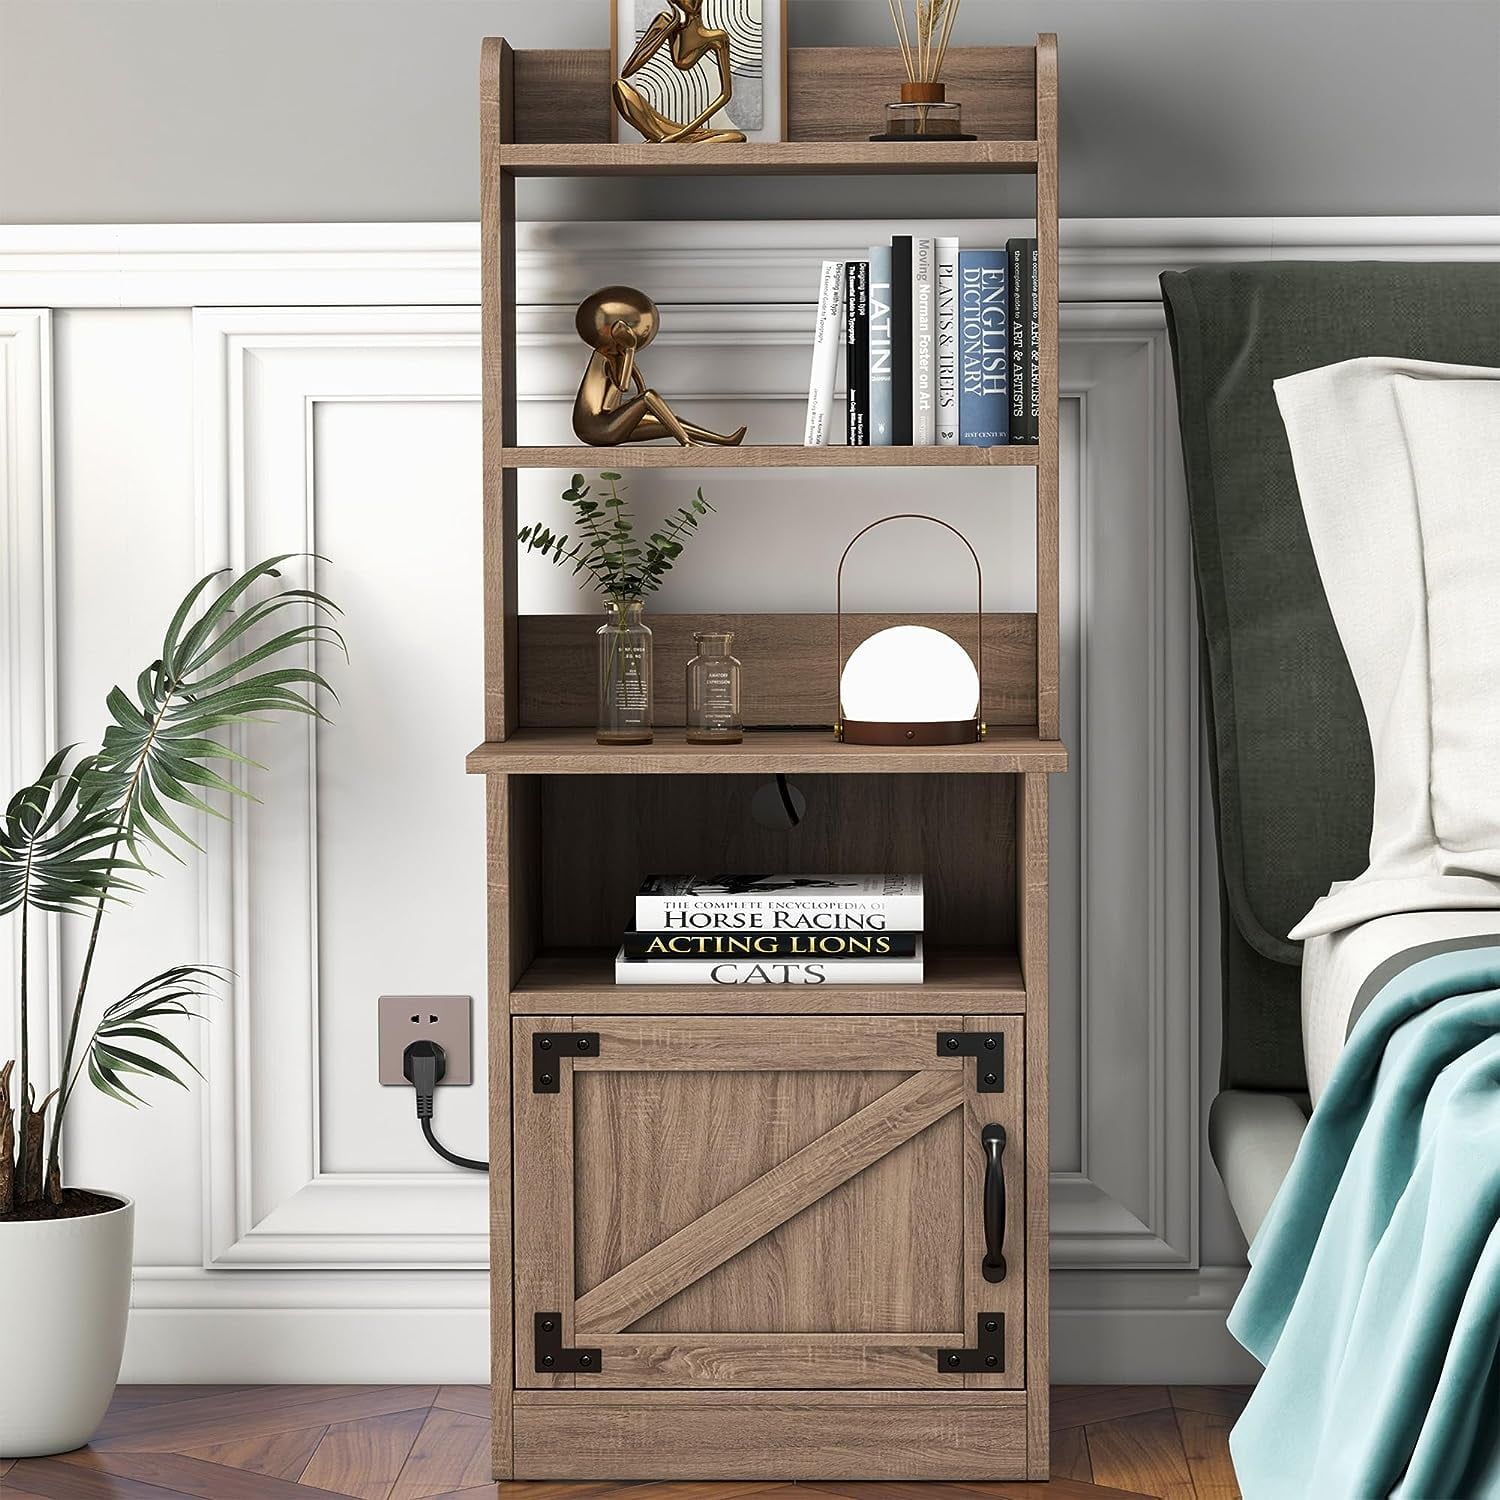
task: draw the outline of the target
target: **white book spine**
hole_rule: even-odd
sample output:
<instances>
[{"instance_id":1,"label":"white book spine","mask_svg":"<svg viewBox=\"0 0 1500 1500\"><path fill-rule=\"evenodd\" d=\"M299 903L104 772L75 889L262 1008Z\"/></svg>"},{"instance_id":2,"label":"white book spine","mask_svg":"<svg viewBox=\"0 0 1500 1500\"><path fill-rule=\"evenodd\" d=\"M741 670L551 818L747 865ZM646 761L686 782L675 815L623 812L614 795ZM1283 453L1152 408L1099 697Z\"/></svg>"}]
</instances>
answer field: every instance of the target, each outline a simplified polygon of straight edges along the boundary
<instances>
[{"instance_id":1,"label":"white book spine","mask_svg":"<svg viewBox=\"0 0 1500 1500\"><path fill-rule=\"evenodd\" d=\"M958 387L958 277L959 243L957 237L937 237L934 242L936 321L936 443L941 446L959 446Z\"/></svg>"},{"instance_id":2,"label":"white book spine","mask_svg":"<svg viewBox=\"0 0 1500 1500\"><path fill-rule=\"evenodd\" d=\"M622 948L616 956L615 979L617 985L723 985L844 986L919 985L924 979L923 957L919 941L917 956L911 959L747 960L626 960Z\"/></svg>"},{"instance_id":3,"label":"white book spine","mask_svg":"<svg viewBox=\"0 0 1500 1500\"><path fill-rule=\"evenodd\" d=\"M924 901L921 891L856 902L764 902L734 906L717 900L699 903L677 897L638 894L635 900L635 925L638 931L768 931L787 932L832 930L891 931L923 931Z\"/></svg>"},{"instance_id":4,"label":"white book spine","mask_svg":"<svg viewBox=\"0 0 1500 1500\"><path fill-rule=\"evenodd\" d=\"M915 446L932 445L936 442L936 307L934 273L935 246L932 237L914 237L912 244L912 324L913 377L912 386L913 418L912 442Z\"/></svg>"},{"instance_id":5,"label":"white book spine","mask_svg":"<svg viewBox=\"0 0 1500 1500\"><path fill-rule=\"evenodd\" d=\"M804 446L824 446L829 443L838 364L844 348L843 311L844 262L825 260L822 264L816 326L814 338L804 439Z\"/></svg>"}]
</instances>

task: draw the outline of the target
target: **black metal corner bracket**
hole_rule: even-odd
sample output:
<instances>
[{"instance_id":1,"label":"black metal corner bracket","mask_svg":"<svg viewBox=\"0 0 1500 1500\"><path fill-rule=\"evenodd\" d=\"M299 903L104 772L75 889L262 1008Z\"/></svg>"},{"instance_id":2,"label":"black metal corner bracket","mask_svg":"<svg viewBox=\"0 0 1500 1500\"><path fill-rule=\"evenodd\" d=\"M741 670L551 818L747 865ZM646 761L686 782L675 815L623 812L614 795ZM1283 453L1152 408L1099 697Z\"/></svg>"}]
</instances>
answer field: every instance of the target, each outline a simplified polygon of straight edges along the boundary
<instances>
[{"instance_id":1,"label":"black metal corner bracket","mask_svg":"<svg viewBox=\"0 0 1500 1500\"><path fill-rule=\"evenodd\" d=\"M980 1093L998 1093L1004 1091L1004 1039L1002 1034L986 1032L940 1032L937 1036L937 1054L941 1056L972 1056L976 1058L976 1090Z\"/></svg>"},{"instance_id":2,"label":"black metal corner bracket","mask_svg":"<svg viewBox=\"0 0 1500 1500\"><path fill-rule=\"evenodd\" d=\"M534 1365L537 1373L573 1373L598 1374L602 1367L601 1349L596 1348L565 1348L562 1344L562 1320L559 1312L536 1312L534 1320Z\"/></svg>"},{"instance_id":3,"label":"black metal corner bracket","mask_svg":"<svg viewBox=\"0 0 1500 1500\"><path fill-rule=\"evenodd\" d=\"M565 1032L561 1033L534 1033L532 1039L533 1093L558 1093L560 1089L560 1064L563 1059L598 1055L600 1045L599 1032Z\"/></svg>"},{"instance_id":4,"label":"black metal corner bracket","mask_svg":"<svg viewBox=\"0 0 1500 1500\"><path fill-rule=\"evenodd\" d=\"M940 1373L952 1374L975 1373L999 1373L1005 1370L1004 1332L1004 1314L996 1312L980 1313L978 1318L977 1347L972 1349L938 1349L937 1354L937 1367Z\"/></svg>"}]
</instances>

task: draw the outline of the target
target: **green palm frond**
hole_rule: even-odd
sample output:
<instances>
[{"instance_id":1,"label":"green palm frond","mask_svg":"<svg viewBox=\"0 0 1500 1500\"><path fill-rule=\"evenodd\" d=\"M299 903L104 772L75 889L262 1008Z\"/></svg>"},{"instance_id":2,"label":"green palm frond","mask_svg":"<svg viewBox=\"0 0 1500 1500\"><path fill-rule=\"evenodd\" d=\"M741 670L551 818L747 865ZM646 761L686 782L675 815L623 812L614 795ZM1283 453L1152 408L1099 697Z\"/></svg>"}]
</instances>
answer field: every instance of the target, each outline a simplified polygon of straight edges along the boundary
<instances>
[{"instance_id":1,"label":"green palm frond","mask_svg":"<svg viewBox=\"0 0 1500 1500\"><path fill-rule=\"evenodd\" d=\"M110 854L116 835L117 811L83 788L94 769L93 758L84 758L70 772L66 766L73 747L65 747L49 760L37 780L16 792L0 817L0 916L26 905L51 912L81 913L115 891L139 889L122 877L122 872L141 868L134 860L111 860Z\"/></svg>"},{"instance_id":2,"label":"green palm frond","mask_svg":"<svg viewBox=\"0 0 1500 1500\"><path fill-rule=\"evenodd\" d=\"M84 788L98 803L116 808L127 847L138 857L143 839L174 855L168 837L197 846L168 810L173 807L224 816L206 797L210 791L248 798L249 794L211 765L256 765L216 737L218 731L263 721L266 714L283 711L323 719L313 695L318 688L333 693L325 678L308 664L318 646L331 646L348 655L342 635L324 617L339 611L330 599L310 589L284 587L252 601L251 594L262 581L280 579L280 565L295 554L282 554L257 564L207 597L226 569L206 576L189 591L167 629L160 656L138 676L133 696L117 685L105 700L112 719ZM297 623L285 624L294 611Z\"/></svg>"},{"instance_id":3,"label":"green palm frond","mask_svg":"<svg viewBox=\"0 0 1500 1500\"><path fill-rule=\"evenodd\" d=\"M179 1045L160 1029L163 1022L179 1019L201 1019L202 1013L193 1006L214 994L210 986L224 977L225 971L205 966L178 966L148 979L106 1009L89 1042L83 1061L91 1084L111 1098L134 1107L146 1102L132 1087L132 1080L155 1076L184 1088L187 1084L177 1071L179 1064L199 1075L199 1070Z\"/></svg>"}]
</instances>

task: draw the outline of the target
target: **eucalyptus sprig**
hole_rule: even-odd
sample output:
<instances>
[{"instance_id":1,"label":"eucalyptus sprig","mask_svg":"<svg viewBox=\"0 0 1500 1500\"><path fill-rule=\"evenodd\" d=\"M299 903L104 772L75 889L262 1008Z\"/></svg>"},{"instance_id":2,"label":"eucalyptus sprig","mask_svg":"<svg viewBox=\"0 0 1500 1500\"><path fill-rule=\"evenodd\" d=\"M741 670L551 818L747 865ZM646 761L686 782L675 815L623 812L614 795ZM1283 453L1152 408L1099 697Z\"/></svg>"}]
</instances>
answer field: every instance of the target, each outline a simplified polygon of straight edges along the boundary
<instances>
[{"instance_id":1,"label":"eucalyptus sprig","mask_svg":"<svg viewBox=\"0 0 1500 1500\"><path fill-rule=\"evenodd\" d=\"M622 475L604 470L598 477L606 491L596 500L581 474L574 474L562 497L572 507L579 535L554 533L541 522L522 527L517 536L528 552L540 552L559 567L571 563L573 576L588 573L594 587L612 598L640 597L657 591L705 515L714 510L699 487L693 502L664 517L657 529L643 539L637 535L635 518L622 490Z\"/></svg>"}]
</instances>

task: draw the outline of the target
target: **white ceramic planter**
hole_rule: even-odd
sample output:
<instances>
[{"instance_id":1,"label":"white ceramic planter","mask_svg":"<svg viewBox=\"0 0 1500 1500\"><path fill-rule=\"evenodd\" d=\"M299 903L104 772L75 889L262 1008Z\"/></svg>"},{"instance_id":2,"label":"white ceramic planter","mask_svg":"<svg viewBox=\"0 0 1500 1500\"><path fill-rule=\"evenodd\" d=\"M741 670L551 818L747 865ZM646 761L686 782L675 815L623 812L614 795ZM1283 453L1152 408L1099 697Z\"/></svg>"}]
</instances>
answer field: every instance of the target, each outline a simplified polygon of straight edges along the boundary
<instances>
[{"instance_id":1,"label":"white ceramic planter","mask_svg":"<svg viewBox=\"0 0 1500 1500\"><path fill-rule=\"evenodd\" d=\"M6 1356L0 1363L0 1457L15 1458L66 1452L84 1445L92 1437L110 1402L121 1364L130 1300L134 1204L124 1199L120 1208L107 1213L64 1220L0 1224L0 1324L4 1325Z\"/></svg>"}]
</instances>

